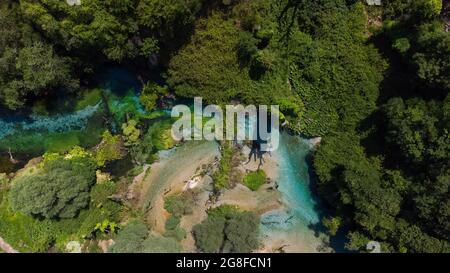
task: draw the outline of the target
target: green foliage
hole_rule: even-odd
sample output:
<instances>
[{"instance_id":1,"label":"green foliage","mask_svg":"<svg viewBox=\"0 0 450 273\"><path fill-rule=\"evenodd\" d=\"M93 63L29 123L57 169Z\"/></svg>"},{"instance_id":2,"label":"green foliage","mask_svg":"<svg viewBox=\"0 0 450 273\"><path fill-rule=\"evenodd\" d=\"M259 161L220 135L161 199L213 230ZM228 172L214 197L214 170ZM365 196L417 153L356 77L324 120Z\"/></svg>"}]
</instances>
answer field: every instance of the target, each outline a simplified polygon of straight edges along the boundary
<instances>
[{"instance_id":1,"label":"green foliage","mask_svg":"<svg viewBox=\"0 0 450 273\"><path fill-rule=\"evenodd\" d=\"M172 217L180 217L184 215L191 214L192 214L194 205L195 204L194 197L194 193L188 191L178 195L173 195L169 196L165 199L164 208L174 216Z\"/></svg>"},{"instance_id":2,"label":"green foliage","mask_svg":"<svg viewBox=\"0 0 450 273\"><path fill-rule=\"evenodd\" d=\"M97 223L94 229L93 233L99 232L109 234L113 234L117 232L119 228L117 224L106 219L100 223Z\"/></svg>"},{"instance_id":3,"label":"green foliage","mask_svg":"<svg viewBox=\"0 0 450 273\"><path fill-rule=\"evenodd\" d=\"M322 19L322 23L314 29L315 36L295 30L290 39L291 73L290 78L294 88L301 98L305 107L302 119L296 128L308 136L322 136L341 127L349 129L375 110L379 84L382 79L382 74L385 64L374 47L365 44L364 27L364 15L359 4L346 9L327 9L328 15Z\"/></svg>"},{"instance_id":4,"label":"green foliage","mask_svg":"<svg viewBox=\"0 0 450 273\"><path fill-rule=\"evenodd\" d=\"M394 42L393 47L394 48L400 53L403 54L407 52L410 48L411 45L410 44L409 40L406 38L399 38Z\"/></svg>"},{"instance_id":5,"label":"green foliage","mask_svg":"<svg viewBox=\"0 0 450 273\"><path fill-rule=\"evenodd\" d=\"M237 96L240 92L244 92L248 90L248 83L249 79L246 72L240 69L235 52L239 39L239 30L236 29L232 20L223 20L221 14L215 13L207 20L201 19L196 28L198 30L192 38L191 43L186 46L171 60L168 73L170 86L173 87L177 95L185 97L189 97L200 96L211 102L225 102Z\"/></svg>"},{"instance_id":6,"label":"green foliage","mask_svg":"<svg viewBox=\"0 0 450 273\"><path fill-rule=\"evenodd\" d=\"M77 100L76 105L74 109L76 111L84 109L89 106L95 106L96 104L101 102L102 98L102 90L98 88L95 89L89 90L88 90L77 96Z\"/></svg>"},{"instance_id":7,"label":"green foliage","mask_svg":"<svg viewBox=\"0 0 450 273\"><path fill-rule=\"evenodd\" d=\"M386 17L391 18L400 17L415 16L418 18L425 18L427 19L434 18L440 15L443 5L443 0L390 0L386 1L384 11Z\"/></svg>"},{"instance_id":8,"label":"green foliage","mask_svg":"<svg viewBox=\"0 0 450 273\"><path fill-rule=\"evenodd\" d=\"M245 177L243 182L244 184L245 185L253 191L257 191L260 187L266 183L267 179L267 177L264 171L262 170L256 170L258 171L248 173Z\"/></svg>"},{"instance_id":9,"label":"green foliage","mask_svg":"<svg viewBox=\"0 0 450 273\"><path fill-rule=\"evenodd\" d=\"M176 216L172 215L167 219L165 226L165 229L168 230L175 230L179 225L181 220L180 216Z\"/></svg>"},{"instance_id":10,"label":"green foliage","mask_svg":"<svg viewBox=\"0 0 450 273\"><path fill-rule=\"evenodd\" d=\"M176 239L169 237L165 237L153 235L151 234L143 243L142 248L142 252L145 253L177 253L181 252L181 247L179 243Z\"/></svg>"},{"instance_id":11,"label":"green foliage","mask_svg":"<svg viewBox=\"0 0 450 273\"><path fill-rule=\"evenodd\" d=\"M28 96L38 96L49 90L54 90L58 87L65 87L70 90L75 90L78 86L78 82L72 78L70 65L67 60L56 55L52 46L39 42L30 45L22 48L18 51L11 48L0 49L0 54L5 54L1 59L5 68L0 75L0 83L2 91L0 91L0 101L10 108L15 109L24 105L24 99Z\"/></svg>"},{"instance_id":12,"label":"green foliage","mask_svg":"<svg viewBox=\"0 0 450 273\"><path fill-rule=\"evenodd\" d=\"M330 234L334 234L343 223L350 223L347 248L352 250L365 251L367 242L374 240L381 242L384 250L403 252L443 252L448 251L448 216L447 208L448 198L448 164L448 123L447 110L448 98L443 99L448 88L446 81L448 77L441 77L447 73L447 38L439 23L427 21L430 16L424 15L424 1L400 1L388 1L384 9L385 15L400 20L385 27L383 34L390 38L394 49L402 56L401 64L393 62L392 76L396 75L397 66L401 65L402 73L411 79L412 90L408 93L395 90L399 83L385 82L384 96L390 97L400 94L410 97L414 94L415 99L390 98L382 98L383 104L375 118L368 112L359 110L354 119L340 116L340 126L325 136L314 157L314 166L319 179L318 183L319 193L336 209L339 221L334 218L324 218L323 223L329 230ZM369 146L375 140L382 145L376 147ZM416 11L420 16L407 18ZM375 66L376 70L381 71L382 66ZM352 98L349 102L355 103L358 99ZM343 112L353 108L345 106ZM389 10L396 5L396 11ZM307 110L310 103L305 103Z\"/></svg>"},{"instance_id":13,"label":"green foliage","mask_svg":"<svg viewBox=\"0 0 450 273\"><path fill-rule=\"evenodd\" d=\"M137 121L132 119L125 122L127 123L122 124L122 131L125 138L125 145L129 146L137 143L138 142L141 135L141 130L136 127L137 125Z\"/></svg>"},{"instance_id":14,"label":"green foliage","mask_svg":"<svg viewBox=\"0 0 450 273\"><path fill-rule=\"evenodd\" d=\"M412 99L405 102L400 98L395 98L389 101L385 106L385 112L389 122L387 136L389 141L400 148L405 159L414 162L419 162L435 160L444 160L448 158L448 152L450 148L448 141L448 129L450 125L450 120L445 112L445 107L448 108L450 104L450 97L446 97L445 104L434 102L428 102L418 99Z\"/></svg>"},{"instance_id":15,"label":"green foliage","mask_svg":"<svg viewBox=\"0 0 450 273\"><path fill-rule=\"evenodd\" d=\"M365 252L367 249L367 244L371 241L369 238L358 232L350 232L348 235L349 240L346 245L346 248L353 251Z\"/></svg>"},{"instance_id":16,"label":"green foliage","mask_svg":"<svg viewBox=\"0 0 450 273\"><path fill-rule=\"evenodd\" d=\"M46 162L42 170L32 174L17 178L13 183L10 195L12 208L34 216L42 216L46 218L72 218L76 216L81 209L86 207L89 203L89 191L95 180L95 167L90 159L74 157L68 160L54 160Z\"/></svg>"},{"instance_id":17,"label":"green foliage","mask_svg":"<svg viewBox=\"0 0 450 273\"><path fill-rule=\"evenodd\" d=\"M154 110L157 106L157 101L168 94L168 90L167 87L162 87L158 85L155 83L147 83L143 88L140 97L141 104L145 107L146 111L150 112Z\"/></svg>"},{"instance_id":18,"label":"green foliage","mask_svg":"<svg viewBox=\"0 0 450 273\"><path fill-rule=\"evenodd\" d=\"M259 237L259 217L252 212L239 212L236 207L230 206L221 206L208 212L208 218L198 225L194 226L193 231L197 246L202 252L209 253L225 252L228 253L247 253L258 248L259 244L258 235Z\"/></svg>"},{"instance_id":19,"label":"green foliage","mask_svg":"<svg viewBox=\"0 0 450 273\"><path fill-rule=\"evenodd\" d=\"M180 227L176 227L175 229L170 230L166 230L164 236L173 238L179 242L185 239L187 235L185 230Z\"/></svg>"},{"instance_id":20,"label":"green foliage","mask_svg":"<svg viewBox=\"0 0 450 273\"><path fill-rule=\"evenodd\" d=\"M116 239L114 244L108 249L108 252L113 253L136 253L141 250L141 246L143 242L147 237L149 232L147 226L141 222L137 221L132 221L134 222L129 223L126 227L122 229Z\"/></svg>"},{"instance_id":21,"label":"green foliage","mask_svg":"<svg viewBox=\"0 0 450 273\"><path fill-rule=\"evenodd\" d=\"M149 233L147 226L141 222L137 221L134 221L130 223L120 232L115 240L115 242L108 250L108 252L113 253L176 253L181 251L181 248L179 244L174 238L157 236Z\"/></svg>"},{"instance_id":22,"label":"green foliage","mask_svg":"<svg viewBox=\"0 0 450 273\"><path fill-rule=\"evenodd\" d=\"M332 0L310 1L237 1L163 0L85 1L79 6L70 6L59 0L22 0L15 3L10 1L0 4L0 105L15 110L29 104L34 114L50 115L49 101L67 91L75 91L79 85L73 71L83 78L106 61L144 64L159 56L167 67L168 86L182 97L203 96L208 102L225 103L234 100L255 104L279 104L285 126L306 136L322 136L323 140L314 155L314 165L318 178L318 192L334 210L335 217L322 219L330 235L349 229L347 249L365 251L367 242L374 240L381 242L384 250L402 252L448 252L450 248L449 141L450 40L439 17L442 7L441 0L388 0L380 7L384 28L375 33L368 33L365 6L359 1ZM0 235L21 251L47 251L51 245L61 251L68 240L95 237L95 227L106 230L120 220L121 206L107 199L115 192L115 185L110 181L93 186L95 168L123 156L122 138L104 131L102 112L82 131L57 132L25 131L0 140L0 151L37 155L46 153L42 165L36 171L19 175L10 182L2 182L0 189ZM144 113L133 89L120 97L115 94L94 90L78 94L80 98L75 104L63 103L77 110L97 104L104 95L113 120L122 125L124 140L135 164L152 163L158 150L170 148L175 144L170 136L170 121L152 123L145 135L140 121L162 116L160 112ZM229 206L221 206L208 211L208 218L193 229L197 247L204 252L247 252L257 248L258 217ZM195 199L190 193L167 197L165 207L172 215L167 222L165 237L150 235L146 225L131 223L119 232L111 252L177 252L187 232L179 227L179 217L192 211ZM234 165L239 160L232 144L226 142L222 147L222 156L218 171L213 175L215 190L231 187L236 181ZM149 82L142 91L140 100L146 111L154 111L169 89ZM264 181L262 173L251 173L243 181L255 191ZM390 61L389 71L378 50ZM203 4L204 17L195 22ZM90 152L75 146L91 148L99 144ZM6 171L12 167L3 163Z\"/></svg>"},{"instance_id":23,"label":"green foliage","mask_svg":"<svg viewBox=\"0 0 450 273\"><path fill-rule=\"evenodd\" d=\"M166 150L171 148L176 144L171 134L171 128L172 122L169 120L164 120L162 121L153 123L149 128L143 137L142 141L131 147L130 152L134 160L139 164L152 163L156 156L156 153L161 150Z\"/></svg>"},{"instance_id":24,"label":"green foliage","mask_svg":"<svg viewBox=\"0 0 450 273\"><path fill-rule=\"evenodd\" d=\"M236 253L248 253L258 248L259 244L258 237L260 232L258 231L260 223L259 218L255 213L249 212L243 212L231 217L228 219L224 229L225 239L222 250L223 252Z\"/></svg>"},{"instance_id":25,"label":"green foliage","mask_svg":"<svg viewBox=\"0 0 450 273\"><path fill-rule=\"evenodd\" d=\"M215 253L220 251L223 245L224 239L224 230L226 219L218 217L209 217L198 225L194 226L193 231L195 238L197 247L202 251L206 253Z\"/></svg>"},{"instance_id":26,"label":"green foliage","mask_svg":"<svg viewBox=\"0 0 450 273\"><path fill-rule=\"evenodd\" d=\"M442 24L435 22L429 24L425 24L420 27L417 39L416 51L412 57L412 62L416 67L418 76L432 87L437 87L442 89L448 93L450 89L450 77L448 76L450 72L450 36L442 30Z\"/></svg>"},{"instance_id":27,"label":"green foliage","mask_svg":"<svg viewBox=\"0 0 450 273\"><path fill-rule=\"evenodd\" d=\"M9 179L5 173L0 173L0 204L1 204L7 191L7 190Z\"/></svg>"},{"instance_id":28,"label":"green foliage","mask_svg":"<svg viewBox=\"0 0 450 273\"><path fill-rule=\"evenodd\" d=\"M221 156L219 168L213 175L214 187L217 191L218 190L229 187L230 185L230 174L232 165L233 149L231 142L225 141L222 146L221 152Z\"/></svg>"},{"instance_id":29,"label":"green foliage","mask_svg":"<svg viewBox=\"0 0 450 273\"><path fill-rule=\"evenodd\" d=\"M216 217L220 218L227 217L227 216L235 214L239 212L239 208L238 206L228 205L223 205L216 207L212 208L207 211L209 217L210 216L212 218Z\"/></svg>"},{"instance_id":30,"label":"green foliage","mask_svg":"<svg viewBox=\"0 0 450 273\"><path fill-rule=\"evenodd\" d=\"M123 158L125 155L125 151L123 141L119 135L113 136L109 131L105 131L103 134L101 143L95 148L94 155L95 160L98 166L104 166L106 162L111 161L117 160Z\"/></svg>"},{"instance_id":31,"label":"green foliage","mask_svg":"<svg viewBox=\"0 0 450 273\"><path fill-rule=\"evenodd\" d=\"M109 196L116 192L115 184L111 182L92 186L89 208L81 211L75 218L54 220L50 219L40 219L12 210L9 203L9 199L6 193L0 204L0 233L13 247L21 252L46 252L51 246L55 247L57 251L65 251L66 243L72 240L80 240L90 236L96 224L106 219L113 221L119 221L121 206L114 202L107 200Z\"/></svg>"},{"instance_id":32,"label":"green foliage","mask_svg":"<svg viewBox=\"0 0 450 273\"><path fill-rule=\"evenodd\" d=\"M62 57L56 54L53 46L43 42L30 26L22 23L22 19L14 8L3 4L0 8L0 34L1 38L0 45L0 103L11 109L16 109L24 106L28 98L32 96L39 96L53 93L60 86L72 91L77 88L79 84L77 79L73 79L70 59Z\"/></svg>"},{"instance_id":33,"label":"green foliage","mask_svg":"<svg viewBox=\"0 0 450 273\"><path fill-rule=\"evenodd\" d=\"M338 231L342 224L341 221L343 220L339 217L326 217L322 219L322 223L325 227L327 230L329 235L334 236L336 235Z\"/></svg>"}]
</instances>

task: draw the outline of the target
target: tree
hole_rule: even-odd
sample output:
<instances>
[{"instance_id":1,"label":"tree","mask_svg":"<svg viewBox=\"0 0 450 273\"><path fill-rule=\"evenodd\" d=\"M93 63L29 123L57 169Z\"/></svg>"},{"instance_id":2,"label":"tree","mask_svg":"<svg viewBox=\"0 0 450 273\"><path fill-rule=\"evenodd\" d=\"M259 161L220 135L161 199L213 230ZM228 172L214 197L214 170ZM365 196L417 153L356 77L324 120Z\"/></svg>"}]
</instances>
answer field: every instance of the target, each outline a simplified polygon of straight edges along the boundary
<instances>
[{"instance_id":1,"label":"tree","mask_svg":"<svg viewBox=\"0 0 450 273\"><path fill-rule=\"evenodd\" d=\"M195 204L194 199L195 197L193 192L189 191L185 192L181 193L183 194L169 196L165 199L164 208L169 212L175 216L180 217L184 215L191 214L193 213L193 208Z\"/></svg>"},{"instance_id":2,"label":"tree","mask_svg":"<svg viewBox=\"0 0 450 273\"><path fill-rule=\"evenodd\" d=\"M209 217L198 225L194 226L193 231L197 246L202 252L207 253L213 253L220 252L224 242L224 230L226 219L221 217Z\"/></svg>"},{"instance_id":3,"label":"tree","mask_svg":"<svg viewBox=\"0 0 450 273\"><path fill-rule=\"evenodd\" d=\"M259 242L258 238L259 234L259 227L260 221L258 216L252 212L241 212L234 207L223 205L208 211L208 218L193 228L193 232L197 247L203 252L208 253L228 252L239 253L250 252L259 247Z\"/></svg>"},{"instance_id":4,"label":"tree","mask_svg":"<svg viewBox=\"0 0 450 273\"><path fill-rule=\"evenodd\" d=\"M140 100L143 106L145 107L146 111L150 112L156 109L157 105L157 101L165 96L167 96L169 91L168 91L167 87L163 87L158 85L155 83L148 83L143 86L142 92L140 96Z\"/></svg>"},{"instance_id":5,"label":"tree","mask_svg":"<svg viewBox=\"0 0 450 273\"><path fill-rule=\"evenodd\" d=\"M207 20L201 19L196 28L199 29L192 38L192 41L186 46L175 56L171 59L168 72L169 76L168 82L170 87L174 88L176 94L183 97L189 97L200 96L211 102L225 102L239 95L239 93L248 91L248 72L244 71L240 69L235 50L238 44L239 38L239 30L237 30L232 20L222 20L220 13L215 13Z\"/></svg>"},{"instance_id":6,"label":"tree","mask_svg":"<svg viewBox=\"0 0 450 273\"><path fill-rule=\"evenodd\" d=\"M125 145L130 146L137 143L138 142L141 135L141 130L136 127L137 125L137 121L135 120L128 120L126 123L122 124L122 131L125 138Z\"/></svg>"},{"instance_id":7,"label":"tree","mask_svg":"<svg viewBox=\"0 0 450 273\"><path fill-rule=\"evenodd\" d=\"M125 151L124 144L122 139L119 135L113 136L109 131L105 131L103 134L101 143L95 148L94 157L96 161L98 166L104 166L106 162L120 159L124 157L126 152Z\"/></svg>"},{"instance_id":8,"label":"tree","mask_svg":"<svg viewBox=\"0 0 450 273\"><path fill-rule=\"evenodd\" d=\"M450 36L443 31L441 23L437 22L420 25L417 40L417 45L415 48L415 52L412 57L412 62L417 70L417 75L428 84L431 88L440 88L437 90L442 90L443 94L447 94L450 89Z\"/></svg>"},{"instance_id":9,"label":"tree","mask_svg":"<svg viewBox=\"0 0 450 273\"><path fill-rule=\"evenodd\" d=\"M309 26L312 30L301 28L290 29L291 34L288 41L289 45L290 71L289 79L293 90L297 92L302 101L300 117L301 121L296 121L295 128L308 136L323 136L330 132L343 128L350 130L358 123L376 109L376 102L379 92L378 88L383 78L382 73L387 65L373 46L365 44L364 23L365 18L363 8L359 3L348 7L340 1L333 1L337 3L319 5L316 11L311 11L310 17L315 21L320 19L320 23ZM308 21L303 19L299 24ZM333 6L340 5L340 9ZM306 16L302 13L297 16Z\"/></svg>"},{"instance_id":10,"label":"tree","mask_svg":"<svg viewBox=\"0 0 450 273\"><path fill-rule=\"evenodd\" d=\"M148 28L153 31L157 31L160 36L167 36L164 38L172 37L176 34L177 30L185 26L190 24L194 21L196 13L198 12L201 6L201 1L197 0L140 0L137 8L137 12L140 24Z\"/></svg>"},{"instance_id":11,"label":"tree","mask_svg":"<svg viewBox=\"0 0 450 273\"><path fill-rule=\"evenodd\" d=\"M147 237L149 233L147 226L143 223L138 221L133 221L124 228L119 232L119 234L115 240L115 243L109 247L108 252L113 253L136 253L140 252L142 244Z\"/></svg>"},{"instance_id":12,"label":"tree","mask_svg":"<svg viewBox=\"0 0 450 273\"><path fill-rule=\"evenodd\" d=\"M328 231L328 232L331 236L335 236L337 233L342 224L341 221L343 220L339 217L325 217L324 219L323 217L322 223Z\"/></svg>"},{"instance_id":13,"label":"tree","mask_svg":"<svg viewBox=\"0 0 450 273\"><path fill-rule=\"evenodd\" d=\"M0 98L7 107L14 109L24 105L24 99L31 96L38 96L48 94L50 90L54 90L58 87L62 87L68 90L73 91L78 88L79 82L73 78L70 64L68 58L62 58L56 55L52 46L37 41L30 46L22 47L18 52L14 49L8 48L3 52L3 56L0 60L0 65L5 69L0 76L0 84L3 88L0 92Z\"/></svg>"},{"instance_id":14,"label":"tree","mask_svg":"<svg viewBox=\"0 0 450 273\"><path fill-rule=\"evenodd\" d=\"M181 251L180 245L174 238L170 238L149 234L149 230L145 224L139 221L132 221L119 233L113 245L109 247L108 252L113 253L176 253Z\"/></svg>"},{"instance_id":15,"label":"tree","mask_svg":"<svg viewBox=\"0 0 450 273\"><path fill-rule=\"evenodd\" d=\"M393 98L385 106L385 113L388 120L388 125L387 140L391 143L399 147L405 159L412 162L425 162L433 159L444 159L448 157L448 153L444 152L450 147L445 141L446 137L446 132L449 125L449 120L444 115L445 111L442 103L430 102L426 103L425 101L418 99L412 99L405 102L400 98ZM450 102L450 97L446 99L446 103Z\"/></svg>"},{"instance_id":16,"label":"tree","mask_svg":"<svg viewBox=\"0 0 450 273\"><path fill-rule=\"evenodd\" d=\"M258 230L259 230L260 221L258 216L254 213L250 212L243 212L232 216L228 220L224 230L225 238L226 238L223 247L223 252L240 253L248 253L258 248L259 244L258 238L259 234Z\"/></svg>"},{"instance_id":17,"label":"tree","mask_svg":"<svg viewBox=\"0 0 450 273\"><path fill-rule=\"evenodd\" d=\"M384 2L387 2L382 4L385 5L384 12L386 17L391 18L406 18L410 16L427 19L435 18L440 14L443 6L442 0L390 0Z\"/></svg>"},{"instance_id":18,"label":"tree","mask_svg":"<svg viewBox=\"0 0 450 273\"><path fill-rule=\"evenodd\" d=\"M91 187L95 182L95 164L89 158L74 158L69 160L59 159L46 162L42 169L35 173L17 178L13 183L10 194L11 205L13 209L35 216L39 216L47 218L72 218L76 216L81 209L89 205L89 192Z\"/></svg>"},{"instance_id":19,"label":"tree","mask_svg":"<svg viewBox=\"0 0 450 273\"><path fill-rule=\"evenodd\" d=\"M165 237L154 235L151 234L143 243L142 246L142 253L178 253L181 251L181 247L179 243L173 238L169 237Z\"/></svg>"}]
</instances>

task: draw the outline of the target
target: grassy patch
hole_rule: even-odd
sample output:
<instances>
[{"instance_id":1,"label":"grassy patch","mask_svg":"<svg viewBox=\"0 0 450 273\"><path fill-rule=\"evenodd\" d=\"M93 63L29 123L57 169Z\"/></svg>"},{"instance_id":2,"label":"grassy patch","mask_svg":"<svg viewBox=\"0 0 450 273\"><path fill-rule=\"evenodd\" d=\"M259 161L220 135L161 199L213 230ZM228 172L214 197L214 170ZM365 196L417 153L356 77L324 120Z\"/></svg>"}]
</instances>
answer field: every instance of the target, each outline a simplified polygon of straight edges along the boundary
<instances>
[{"instance_id":1,"label":"grassy patch","mask_svg":"<svg viewBox=\"0 0 450 273\"><path fill-rule=\"evenodd\" d=\"M264 171L262 170L256 170L258 171L248 173L245 177L243 183L245 185L253 191L257 191L260 187L266 183L267 177Z\"/></svg>"}]
</instances>

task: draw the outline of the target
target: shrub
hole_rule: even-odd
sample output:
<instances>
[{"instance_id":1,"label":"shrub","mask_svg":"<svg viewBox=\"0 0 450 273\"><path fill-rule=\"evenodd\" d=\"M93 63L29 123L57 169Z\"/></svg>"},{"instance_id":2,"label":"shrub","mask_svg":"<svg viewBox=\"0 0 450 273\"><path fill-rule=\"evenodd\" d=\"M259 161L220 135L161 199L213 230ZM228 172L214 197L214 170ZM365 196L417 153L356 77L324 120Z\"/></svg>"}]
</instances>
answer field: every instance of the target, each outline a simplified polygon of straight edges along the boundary
<instances>
[{"instance_id":1,"label":"shrub","mask_svg":"<svg viewBox=\"0 0 450 273\"><path fill-rule=\"evenodd\" d=\"M109 247L108 252L113 253L176 253L181 251L181 247L175 238L169 237L165 237L149 234L149 230L145 224L139 221L133 221L124 228L118 235L113 245Z\"/></svg>"},{"instance_id":2,"label":"shrub","mask_svg":"<svg viewBox=\"0 0 450 273\"><path fill-rule=\"evenodd\" d=\"M181 241L186 238L186 231L183 229L179 227L178 227L173 230L170 230L166 231L165 236L167 237L171 237L177 240L177 241Z\"/></svg>"},{"instance_id":3,"label":"shrub","mask_svg":"<svg viewBox=\"0 0 450 273\"><path fill-rule=\"evenodd\" d=\"M192 208L194 205L193 193L187 192L185 192L179 195L173 195L166 198L164 206L166 210L175 216L180 216L193 213L192 212Z\"/></svg>"},{"instance_id":4,"label":"shrub","mask_svg":"<svg viewBox=\"0 0 450 273\"><path fill-rule=\"evenodd\" d=\"M324 219L323 217L322 223L328 231L328 232L331 236L335 236L337 233L342 224L342 219L339 217L325 217Z\"/></svg>"},{"instance_id":5,"label":"shrub","mask_svg":"<svg viewBox=\"0 0 450 273\"><path fill-rule=\"evenodd\" d=\"M224 205L226 206L220 206L209 211L208 212L208 218L193 228L193 232L197 247L203 252L209 253L226 252L238 252L236 253L250 252L258 247L259 243L258 239L259 233L259 218L254 212L240 212L237 207Z\"/></svg>"},{"instance_id":6,"label":"shrub","mask_svg":"<svg viewBox=\"0 0 450 273\"><path fill-rule=\"evenodd\" d=\"M193 232L196 242L197 247L203 252L208 253L214 253L220 251L224 241L224 230L226 219L222 217L209 217L201 223L193 227Z\"/></svg>"},{"instance_id":7,"label":"shrub","mask_svg":"<svg viewBox=\"0 0 450 273\"><path fill-rule=\"evenodd\" d=\"M145 253L177 253L181 251L181 247L179 243L173 238L169 237L164 237L153 235L151 235L143 242L142 247L142 252Z\"/></svg>"},{"instance_id":8,"label":"shrub","mask_svg":"<svg viewBox=\"0 0 450 273\"><path fill-rule=\"evenodd\" d=\"M87 158L74 158L69 160L55 160L47 162L41 170L33 174L20 177L14 181L10 193L12 209L28 214L48 218L72 218L76 216L81 209L86 207L89 203L89 192L91 187L95 182L95 166L91 160Z\"/></svg>"},{"instance_id":9,"label":"shrub","mask_svg":"<svg viewBox=\"0 0 450 273\"><path fill-rule=\"evenodd\" d=\"M147 226L143 223L138 221L134 221L129 224L120 232L113 245L109 247L108 252L113 253L136 253L141 251L142 244L148 235L148 230Z\"/></svg>"},{"instance_id":10,"label":"shrub","mask_svg":"<svg viewBox=\"0 0 450 273\"><path fill-rule=\"evenodd\" d=\"M119 135L113 136L109 131L105 131L103 134L101 143L97 146L95 152L94 157L96 161L98 166L104 166L106 162L120 159L125 156L125 150L123 142Z\"/></svg>"},{"instance_id":11,"label":"shrub","mask_svg":"<svg viewBox=\"0 0 450 273\"><path fill-rule=\"evenodd\" d=\"M266 183L267 177L264 171L262 170L256 170L258 171L248 173L244 179L244 185L245 185L253 191L255 191L259 189L260 187Z\"/></svg>"},{"instance_id":12,"label":"shrub","mask_svg":"<svg viewBox=\"0 0 450 273\"><path fill-rule=\"evenodd\" d=\"M175 216L173 215L169 217L166 222L165 227L166 230L173 230L177 228L180 223L181 220L179 216Z\"/></svg>"}]
</instances>

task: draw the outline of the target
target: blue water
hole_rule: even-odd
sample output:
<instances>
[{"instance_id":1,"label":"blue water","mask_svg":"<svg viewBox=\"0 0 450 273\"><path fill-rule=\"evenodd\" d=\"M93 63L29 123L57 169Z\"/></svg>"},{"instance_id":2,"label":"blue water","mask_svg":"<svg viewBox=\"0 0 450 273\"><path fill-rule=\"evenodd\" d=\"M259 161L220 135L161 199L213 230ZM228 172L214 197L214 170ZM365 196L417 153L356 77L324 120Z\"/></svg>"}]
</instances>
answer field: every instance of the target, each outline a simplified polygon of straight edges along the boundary
<instances>
[{"instance_id":1,"label":"blue water","mask_svg":"<svg viewBox=\"0 0 450 273\"><path fill-rule=\"evenodd\" d=\"M283 193L283 197L285 201L291 208L291 213L296 216L296 219L308 223L315 224L319 222L319 216L317 210L317 204L316 200L313 196L310 187L310 176L309 167L306 160L311 151L310 144L308 140L303 139L298 136L293 136L286 134L281 134L281 146L279 151L280 159L280 170L279 191Z\"/></svg>"},{"instance_id":2,"label":"blue water","mask_svg":"<svg viewBox=\"0 0 450 273\"><path fill-rule=\"evenodd\" d=\"M18 116L14 119L10 117L11 121L7 121L5 116L0 118L0 140L10 135L19 133L23 131L56 132L60 133L75 130L82 130L87 126L89 118L93 116L99 110L99 104L92 106L88 106L84 109L68 114L58 114L50 116L32 115L26 116Z\"/></svg>"},{"instance_id":3,"label":"blue water","mask_svg":"<svg viewBox=\"0 0 450 273\"><path fill-rule=\"evenodd\" d=\"M85 108L74 112L66 111L44 116L34 114L29 111L19 112L18 114L8 111L8 114L4 113L0 114L0 140L14 134L19 134L25 131L57 133L62 133L77 130L84 130L88 124L89 120L97 111L102 110L99 104ZM145 111L140 103L138 93L140 89L139 81L135 75L127 70L119 68L111 68L98 75L98 83L107 98L107 102L114 117L120 118L126 112L141 113L142 115ZM76 98L68 96L64 100L73 100ZM61 104L66 103L61 100ZM63 109L62 104L59 108Z\"/></svg>"},{"instance_id":4,"label":"blue water","mask_svg":"<svg viewBox=\"0 0 450 273\"><path fill-rule=\"evenodd\" d=\"M309 141L300 137L282 133L280 137L280 143L279 147L273 154L278 160L279 165L277 182L285 208L275 211L268 212L262 216L261 224L262 233L267 236L274 237L280 236L286 240L286 243L297 244L307 244L306 251L315 251L315 246L319 243L315 235L314 227L320 222L320 216L318 202L311 189L311 182L309 166L307 162L307 158L311 151L311 146Z\"/></svg>"}]
</instances>

